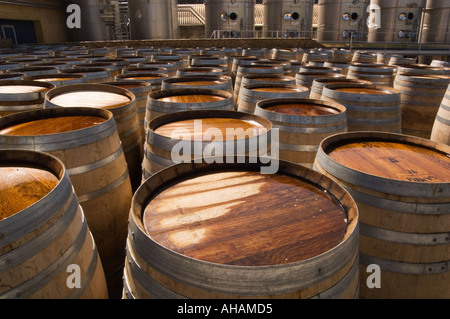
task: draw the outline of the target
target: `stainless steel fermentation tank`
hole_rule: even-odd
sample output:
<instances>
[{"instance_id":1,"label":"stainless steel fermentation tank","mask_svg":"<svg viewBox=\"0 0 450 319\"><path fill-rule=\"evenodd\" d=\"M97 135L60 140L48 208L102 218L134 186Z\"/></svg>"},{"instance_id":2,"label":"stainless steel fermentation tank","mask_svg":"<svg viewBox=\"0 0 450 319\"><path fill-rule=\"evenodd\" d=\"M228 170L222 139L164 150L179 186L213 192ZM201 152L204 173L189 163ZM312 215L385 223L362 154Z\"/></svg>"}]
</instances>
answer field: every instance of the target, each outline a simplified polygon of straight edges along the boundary
<instances>
[{"instance_id":1,"label":"stainless steel fermentation tank","mask_svg":"<svg viewBox=\"0 0 450 319\"><path fill-rule=\"evenodd\" d=\"M263 33L265 37L282 37L286 38L297 37L311 37L314 0L263 0Z\"/></svg>"},{"instance_id":2,"label":"stainless steel fermentation tank","mask_svg":"<svg viewBox=\"0 0 450 319\"><path fill-rule=\"evenodd\" d=\"M368 28L368 42L417 42L421 29L422 12L425 7L427 0L371 0L370 2L371 10L369 19L377 25L377 28L371 27ZM448 20L448 12L446 17Z\"/></svg>"},{"instance_id":3,"label":"stainless steel fermentation tank","mask_svg":"<svg viewBox=\"0 0 450 319\"><path fill-rule=\"evenodd\" d=\"M324 41L349 41L351 36L354 40L365 41L365 37L367 33L367 20L368 14L367 10L370 0L318 0L318 15L317 38L319 42Z\"/></svg>"},{"instance_id":4,"label":"stainless steel fermentation tank","mask_svg":"<svg viewBox=\"0 0 450 319\"><path fill-rule=\"evenodd\" d=\"M421 41L424 43L450 43L450 24L449 20L450 14L450 0L427 0L422 25Z\"/></svg>"},{"instance_id":5,"label":"stainless steel fermentation tank","mask_svg":"<svg viewBox=\"0 0 450 319\"><path fill-rule=\"evenodd\" d=\"M108 39L108 34L107 27L102 20L100 15L101 11L100 4L98 0L72 0L68 3L78 5L80 8L80 12L81 28L76 28L70 29L70 35L71 41L77 42L80 41L102 41Z\"/></svg>"},{"instance_id":6,"label":"stainless steel fermentation tank","mask_svg":"<svg viewBox=\"0 0 450 319\"><path fill-rule=\"evenodd\" d=\"M255 0L205 0L205 38L211 38L216 31L215 38L251 38L254 36L255 22Z\"/></svg>"},{"instance_id":7,"label":"stainless steel fermentation tank","mask_svg":"<svg viewBox=\"0 0 450 319\"><path fill-rule=\"evenodd\" d=\"M132 40L155 39L179 39L179 32L178 13L177 0L130 0L128 3L128 14L130 21L130 32Z\"/></svg>"}]
</instances>

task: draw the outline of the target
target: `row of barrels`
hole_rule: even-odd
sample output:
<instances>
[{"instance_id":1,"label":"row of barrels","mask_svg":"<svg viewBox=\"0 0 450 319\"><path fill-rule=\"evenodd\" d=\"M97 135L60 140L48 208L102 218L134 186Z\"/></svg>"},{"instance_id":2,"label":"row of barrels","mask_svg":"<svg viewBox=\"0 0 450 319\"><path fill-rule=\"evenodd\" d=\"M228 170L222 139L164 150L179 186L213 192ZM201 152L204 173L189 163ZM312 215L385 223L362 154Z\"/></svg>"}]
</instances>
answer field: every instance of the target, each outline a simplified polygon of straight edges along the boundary
<instances>
[{"instance_id":1,"label":"row of barrels","mask_svg":"<svg viewBox=\"0 0 450 319\"><path fill-rule=\"evenodd\" d=\"M345 214L344 223L348 223L350 225L347 230L343 230L345 234L345 238L349 237L352 239L347 241L349 243L341 246L346 246L346 252L339 256L346 260L331 269L329 265L337 261L328 256L322 261L326 264L310 264L311 268L318 268L324 270L324 277L328 281L334 282L328 286L327 290L319 291L319 287L324 286L323 282L317 282L313 287L311 284L307 284L307 290L314 291L314 293L309 293L303 292L300 288L305 288L305 283L302 283L299 288L298 284L294 290L289 286L294 282L290 276L301 269L309 269L302 263L297 263L306 256L301 257L297 256L292 257L292 259L288 258L289 262L287 264L294 267L294 269L287 267L280 267L279 271L283 271L282 276L286 278L286 282L277 282L280 288L270 291L265 291L261 290L261 287L254 286L250 287L242 287L242 291L239 285L239 280L233 280L233 276L239 275L239 279L243 276L257 276L257 270L253 267L242 269L243 273L236 272L235 267L231 267L223 276L227 276L220 280L227 283L222 289L212 294L207 294L213 289L217 289L217 287L222 285L217 282L212 283L213 288L202 286L201 282L195 280L196 275L202 277L205 275L205 269L200 261L198 265L194 265L189 262L189 266L194 266L194 271L186 273L182 272L173 273L172 270L181 268L186 269L190 267L179 267L187 261L183 259L173 259L173 256L167 255L167 251L156 251L152 249L145 248L152 244L140 235L141 242L134 241L135 231L133 236L129 235L130 237L128 241L129 245L127 247L127 258L130 262L129 267L125 269L125 275L127 285L126 290L126 295L129 297L140 297L149 296L144 294L152 291L153 296L172 296L204 297L243 296L254 296L255 292L259 296L276 296L289 297L300 296L307 297L320 296L321 293L323 297L328 296L344 296L355 297L357 294L356 286L357 278L357 263L355 263L357 253L355 249L355 241L357 225L357 219L355 213L354 203L345 199L340 195L344 194L337 189L340 187L327 180L324 181L331 184L324 185L322 180L323 176L315 176L313 172L290 164L281 163L282 169L280 172L284 172L296 176L307 176L312 179L313 183L310 183L317 189L321 190L325 189L329 190L332 197L337 198L343 198L342 201L346 202L345 206L347 210ZM158 182L164 181L165 185L169 185L175 181L172 178L176 172L175 176L181 178L191 176L192 170L198 168L206 173L214 172L214 169L220 170L223 173L224 166L219 165L216 167L209 165L202 167L199 164L198 167L194 166L185 166L182 168L175 168L162 172L157 171L157 172L149 177L153 180L152 184L144 178L145 187L141 187L138 192L135 193L134 197L137 201L138 198L144 201L148 200L152 195L147 191L155 186L161 188L162 185L158 185ZM185 216L185 212L180 212L181 215L166 216L177 221L191 231L186 240L186 237L179 241L171 241L170 244L175 245L173 250L180 249L186 246L188 242L198 243L199 238L203 237L202 221L208 219L208 214L200 213L194 209ZM174 120L185 120L190 118L186 113L182 118L180 113L175 113L180 115L180 117L173 116L165 116L159 115L152 119L153 118L148 118L148 126L149 130L146 134L147 143L150 141L156 141L156 135L150 138L150 133L156 130L165 124L169 124L171 122L177 122ZM49 101L49 106L51 109L50 103L55 103L53 106L57 106L57 100L71 93L69 87L62 87L59 89L52 90L52 94L48 94L52 102ZM164 99L172 99L174 92L170 93L169 91L161 91L149 94L147 101L152 101L152 98L160 102ZM259 121L259 124L265 127L265 132L267 132L270 127L269 123L263 121L256 116L248 115L246 119L240 115L239 120L245 119L249 122ZM132 229L137 230L134 227L142 228L144 222L142 214L142 209L136 209L136 224L133 223ZM84 170L88 170L95 167L98 168L102 163L97 163L95 164L84 164L81 169L74 167L69 168L68 171L76 173ZM220 207L227 202L225 197L223 198L205 195L205 198L212 200L212 204ZM255 282L261 282L267 288L267 282L270 282L275 286L275 281L279 279L281 275L278 272L278 276L274 276L271 282L267 277L257 277ZM319 108L326 104L328 110L339 111L339 107L333 108L333 106L321 101L317 103L312 103L309 100L309 105L314 104L314 107ZM151 209L149 211L149 222L145 227L151 227L151 225L163 225L156 222L151 222L152 218L157 218L159 221L160 216L153 215L153 217L151 215L156 212ZM150 250L158 254L163 254L157 259L161 262L158 264L152 264L152 258L148 259L147 257L150 253ZM221 188L221 184L211 185L211 180L207 178L208 180L204 181L204 191L213 189L213 187ZM224 261L221 259L213 260L215 258L206 260L207 261L216 263L220 265L222 263L240 265L240 263L236 261ZM255 257L249 258L249 252L244 251L244 254L247 255L247 259L252 259L253 265L255 264L254 260L258 257L258 254L262 254L260 249L253 252ZM231 180L223 178L225 180L233 183L233 179L238 186L243 182L240 176L234 176ZM233 101L231 93L227 94L220 92L223 106L223 100ZM176 238L177 235L181 235L184 233L179 233L179 226L175 222L173 230L175 230L171 237ZM162 277L172 279L168 282L166 279L162 288L160 287L162 283L154 279ZM261 202L271 202L279 195L281 199L283 192L278 193L274 193L274 197L270 200L269 198ZM144 269L155 275L152 280L145 277L145 273ZM258 187L267 187L268 188L275 187L275 185L270 186L269 180L262 186L258 182ZM119 150L113 154L110 153L107 157L111 159L117 156L122 157L122 155L118 155ZM92 177L92 181L101 181L106 178L102 176ZM205 250L204 253L216 257L219 253ZM273 224L269 221L260 227L262 232L266 231L267 224ZM178 111L182 110L186 105L186 101L182 102L178 101L180 108ZM82 94L73 99L68 99L72 101L76 101L86 96ZM112 199L120 197L111 195L107 202L112 204ZM195 114L191 115L191 119L195 119L199 114L198 112L194 112ZM200 93L205 93L208 91L202 91L196 90L194 95L198 95ZM200 191L203 188L193 188L192 191L196 193ZM274 259L274 263L277 265L281 263L280 259ZM338 270L341 274L330 277L331 273L335 273ZM85 135L86 137L80 140L88 140L86 136L92 136L95 134L91 133ZM133 100L132 96L127 93L123 96L128 96L128 100ZM239 242L243 241L238 239L236 243L230 242L229 244L234 246ZM303 207L310 207L311 203L303 203ZM193 103L194 106L201 108L204 105ZM78 154L84 154L84 150L77 149ZM241 202L244 198L235 198L237 203ZM147 205L148 203L135 203L142 208L142 205ZM160 229L154 229L154 234L160 233ZM212 179L214 182L222 179L219 175L217 179ZM58 108L56 107L54 112L63 112ZM341 285L346 285L345 289L338 289ZM99 102L104 102L108 100L103 97ZM320 241L322 234L319 234L316 239ZM203 259L196 256L194 260L198 260L202 261ZM279 221L282 221L283 216L280 212L279 218L280 217ZM8 116L3 119L12 119L14 116ZM185 203L191 202L190 198L186 198ZM185 93L192 90L183 89L184 94ZM81 196L82 200L91 196ZM147 234L152 230L147 230L142 234ZM254 226L254 220L247 220L248 223L252 222ZM256 264L261 266L265 261L261 261L261 264L256 263ZM441 295L446 293L440 291L442 290L437 289L441 294ZM238 168L238 166L231 166L228 168ZM150 289L155 289L155 285L159 291L152 290ZM109 86L107 90L110 94L111 92ZM45 110L34 111L37 112L45 112ZM285 201L281 201L279 204L287 203ZM298 239L298 237L293 236L293 240ZM119 167L126 167L123 163ZM259 218L260 214L253 216ZM298 198L303 198L300 193ZM96 97L100 93L97 90ZM186 208L182 205L180 205L182 209ZM236 234L236 238L239 238L239 234ZM188 278L194 278L190 282ZM152 104L153 102L147 102L147 104ZM165 152L170 151L170 149L166 149ZM329 204L329 202L325 202L324 205ZM266 194L267 190L261 193ZM225 118L225 113L221 113ZM150 148L150 144L145 145ZM186 170L186 175L184 175L184 170ZM286 213L286 217L291 215ZM441 241L438 237L439 245ZM296 245L293 241L291 245ZM240 262L245 264L245 260ZM94 86L90 87L93 91ZM329 189L328 187L335 189L333 190ZM304 260L310 262L307 258ZM335 287L337 283L341 284ZM229 105L233 105L233 103L229 103ZM73 110L77 108L69 108ZM217 122L213 125L217 126ZM154 142L151 146L155 146ZM243 167L247 169L247 165ZM207 170L211 168L211 172ZM199 182L195 182L196 186ZM254 202L258 202L257 198ZM316 219L314 215L312 219ZM176 246L177 242L180 246ZM209 247L212 249L214 245ZM350 282L352 283L351 285L347 284ZM55 115L55 118L60 117ZM253 174L250 171L250 176ZM95 152L99 153L97 149ZM298 236L305 236L303 234ZM224 239L218 241L222 242ZM137 246L130 246L135 244ZM307 276L306 282L309 277ZM211 112L209 116L211 118ZM100 162L104 162L101 159ZM347 208L351 206L353 208ZM246 247L247 249L252 247ZM93 186L92 182L90 185ZM32 113L27 113L28 115ZM260 209L256 211L261 211ZM180 93L181 91L176 92Z\"/></svg>"}]
</instances>

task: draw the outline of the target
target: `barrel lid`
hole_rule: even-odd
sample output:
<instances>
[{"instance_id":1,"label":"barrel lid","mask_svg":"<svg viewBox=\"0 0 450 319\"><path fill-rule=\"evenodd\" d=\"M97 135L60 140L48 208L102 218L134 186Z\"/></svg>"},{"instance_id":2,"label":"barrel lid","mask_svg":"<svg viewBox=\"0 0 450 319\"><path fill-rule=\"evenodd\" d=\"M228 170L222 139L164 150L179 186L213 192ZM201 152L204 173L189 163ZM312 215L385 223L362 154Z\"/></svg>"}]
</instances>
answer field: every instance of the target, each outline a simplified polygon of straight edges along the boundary
<instances>
[{"instance_id":1,"label":"barrel lid","mask_svg":"<svg viewBox=\"0 0 450 319\"><path fill-rule=\"evenodd\" d=\"M309 170L302 179L289 174L262 174L248 166L244 169L226 169L220 165L220 170L212 169L213 165L192 174L181 174L176 182L172 181L164 186L157 194L152 194L142 206L142 223L146 233L154 241L172 251L190 258L218 264L240 266L264 266L294 263L314 257L331 250L341 243L346 236L350 219L346 211L336 198L317 184L308 179L307 175L315 173ZM177 171L182 172L181 165Z\"/></svg>"},{"instance_id":2,"label":"barrel lid","mask_svg":"<svg viewBox=\"0 0 450 319\"><path fill-rule=\"evenodd\" d=\"M58 178L52 173L44 169L32 167L23 166L17 163L1 163L0 168L0 220L7 218L27 208L40 200L55 188L59 182Z\"/></svg>"},{"instance_id":3,"label":"barrel lid","mask_svg":"<svg viewBox=\"0 0 450 319\"><path fill-rule=\"evenodd\" d=\"M338 103L313 99L285 98L283 99L269 99L261 101L257 103L257 108L261 108L266 111L288 115L295 116L326 116L343 113L347 109L342 105Z\"/></svg>"},{"instance_id":4,"label":"barrel lid","mask_svg":"<svg viewBox=\"0 0 450 319\"><path fill-rule=\"evenodd\" d=\"M259 123L253 119L245 119L226 117L217 117L212 116L207 118L187 119L175 121L160 126L154 130L155 133L170 138L183 134L183 139L198 141L208 142L220 140L224 141L231 140L249 138L261 135L269 130L263 124Z\"/></svg>"},{"instance_id":5,"label":"barrel lid","mask_svg":"<svg viewBox=\"0 0 450 319\"><path fill-rule=\"evenodd\" d=\"M321 143L316 159L318 165L325 168L330 174L338 178L378 192L402 196L409 196L413 194L418 197L429 198L448 198L450 194L450 150L449 146L421 138L399 134L380 132L347 132L333 135L324 139Z\"/></svg>"},{"instance_id":6,"label":"barrel lid","mask_svg":"<svg viewBox=\"0 0 450 319\"><path fill-rule=\"evenodd\" d=\"M75 84L73 85L68 85L57 88L47 94L45 104L46 107L91 107L105 109L110 109L125 106L136 100L134 94L129 91L122 88L104 84Z\"/></svg>"},{"instance_id":7,"label":"barrel lid","mask_svg":"<svg viewBox=\"0 0 450 319\"><path fill-rule=\"evenodd\" d=\"M328 156L332 159L352 169L372 175L408 182L427 183L450 183L450 154L443 153L420 145L387 140L380 138L373 138L369 139L364 139L348 141L341 145L330 146L327 150Z\"/></svg>"}]
</instances>

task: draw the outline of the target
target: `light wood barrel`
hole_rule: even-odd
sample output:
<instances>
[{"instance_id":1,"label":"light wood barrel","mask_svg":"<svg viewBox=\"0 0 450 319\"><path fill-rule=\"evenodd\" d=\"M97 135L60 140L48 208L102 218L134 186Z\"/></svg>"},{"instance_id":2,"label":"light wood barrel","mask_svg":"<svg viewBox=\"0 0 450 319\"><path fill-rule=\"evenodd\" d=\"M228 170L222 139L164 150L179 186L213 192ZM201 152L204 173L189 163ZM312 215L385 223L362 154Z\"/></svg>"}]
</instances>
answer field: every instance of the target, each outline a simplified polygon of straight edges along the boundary
<instances>
[{"instance_id":1,"label":"light wood barrel","mask_svg":"<svg viewBox=\"0 0 450 319\"><path fill-rule=\"evenodd\" d=\"M360 250L361 298L374 299L416 299L446 299L450 297L449 283L450 277L449 263L450 197L450 146L411 136L390 133L370 132L352 132L335 135L324 140L318 152L315 163L315 169L343 185L356 201L360 215ZM373 271L368 271L368 265L376 265L381 268L377 276L380 280L380 288L368 288L367 282L374 283L373 279L368 278Z\"/></svg>"},{"instance_id":2,"label":"light wood barrel","mask_svg":"<svg viewBox=\"0 0 450 319\"><path fill-rule=\"evenodd\" d=\"M310 91L310 96L308 96L312 99L321 99L323 88L324 86L333 84L348 83L364 84L371 85L372 83L373 82L362 80L343 78L335 78L331 77L329 78L325 77L323 78L318 78L313 80Z\"/></svg>"},{"instance_id":3,"label":"light wood barrel","mask_svg":"<svg viewBox=\"0 0 450 319\"><path fill-rule=\"evenodd\" d=\"M25 78L26 76L25 74L21 73L0 73L0 79L1 81L6 80L21 80Z\"/></svg>"},{"instance_id":4,"label":"light wood barrel","mask_svg":"<svg viewBox=\"0 0 450 319\"><path fill-rule=\"evenodd\" d=\"M275 128L279 129L279 159L297 163L311 169L320 143L325 137L342 132L347 132L347 126L346 109L343 105L333 102L327 102L317 99L289 98L276 98L259 101L256 105L255 114L270 120Z\"/></svg>"},{"instance_id":5,"label":"light wood barrel","mask_svg":"<svg viewBox=\"0 0 450 319\"><path fill-rule=\"evenodd\" d=\"M45 94L50 90L56 87L54 84L44 82L23 80L5 80L0 82L0 117L3 116L29 110L42 109L44 106Z\"/></svg>"},{"instance_id":6,"label":"light wood barrel","mask_svg":"<svg viewBox=\"0 0 450 319\"><path fill-rule=\"evenodd\" d=\"M279 84L294 85L296 84L295 77L278 74L251 74L249 75L244 75L241 80L241 86L247 85L258 84Z\"/></svg>"},{"instance_id":7,"label":"light wood barrel","mask_svg":"<svg viewBox=\"0 0 450 319\"><path fill-rule=\"evenodd\" d=\"M145 125L146 129L149 122L159 116L166 114L184 111L205 110L203 109L216 110L235 110L235 106L233 102L233 95L229 92L221 90L194 88L188 88L184 89L172 89L156 91L153 92L148 95L145 119Z\"/></svg>"},{"instance_id":8,"label":"light wood barrel","mask_svg":"<svg viewBox=\"0 0 450 319\"><path fill-rule=\"evenodd\" d=\"M311 72L300 72L295 75L295 80L297 85L299 85L309 88L307 89L311 89L313 81L316 79L323 78L330 78L330 77L338 79L343 79L347 77L343 74L335 73Z\"/></svg>"},{"instance_id":9,"label":"light wood barrel","mask_svg":"<svg viewBox=\"0 0 450 319\"><path fill-rule=\"evenodd\" d=\"M168 74L168 69L164 67L127 67L129 68L125 68L122 70L122 74L127 75L134 74L149 73L164 74Z\"/></svg>"},{"instance_id":10,"label":"light wood barrel","mask_svg":"<svg viewBox=\"0 0 450 319\"><path fill-rule=\"evenodd\" d=\"M354 53L354 52L350 50L340 49L334 49L336 50L332 50L332 57L330 61L328 62L337 63L350 63L353 57ZM327 63L324 63L324 67L325 65Z\"/></svg>"},{"instance_id":11,"label":"light wood barrel","mask_svg":"<svg viewBox=\"0 0 450 319\"><path fill-rule=\"evenodd\" d=\"M440 106L437 113L433 126L430 139L436 142L445 144L450 146L450 83L443 98Z\"/></svg>"},{"instance_id":12,"label":"light wood barrel","mask_svg":"<svg viewBox=\"0 0 450 319\"><path fill-rule=\"evenodd\" d=\"M83 84L87 83L86 78L86 76L82 74L74 74L58 73L60 74L48 75L40 75L28 76L23 78L24 80L35 81L45 82L53 84L57 87L74 84Z\"/></svg>"},{"instance_id":13,"label":"light wood barrel","mask_svg":"<svg viewBox=\"0 0 450 319\"><path fill-rule=\"evenodd\" d=\"M152 91L156 91L161 90L163 80L169 78L169 74L159 73L140 73L136 74L131 74L125 75L123 74L115 77L115 81L141 81L150 83L152 87Z\"/></svg>"},{"instance_id":14,"label":"light wood barrel","mask_svg":"<svg viewBox=\"0 0 450 319\"><path fill-rule=\"evenodd\" d=\"M409 64L407 65L400 65L396 67L397 71L396 70L396 74L401 74L405 75L410 74L416 74L414 75L422 74L426 75L427 74L435 74L444 75L446 70L442 67L433 67L428 65L422 64Z\"/></svg>"},{"instance_id":15,"label":"light wood barrel","mask_svg":"<svg viewBox=\"0 0 450 319\"><path fill-rule=\"evenodd\" d=\"M432 128L441 103L447 88L450 83L450 76L440 75L417 75L413 74L409 75L397 74L394 83L394 88L400 91L401 95L402 134L405 134L430 139Z\"/></svg>"},{"instance_id":16,"label":"light wood barrel","mask_svg":"<svg viewBox=\"0 0 450 319\"><path fill-rule=\"evenodd\" d=\"M273 48L272 50L272 54L271 58L276 59L291 59L293 60L302 61L302 60L304 53L303 49L299 48L286 49L282 48Z\"/></svg>"},{"instance_id":17,"label":"light wood barrel","mask_svg":"<svg viewBox=\"0 0 450 319\"><path fill-rule=\"evenodd\" d=\"M362 51L356 50L358 51L354 51L353 56L351 62L374 63L376 63L378 58L376 53L374 52Z\"/></svg>"},{"instance_id":18,"label":"light wood barrel","mask_svg":"<svg viewBox=\"0 0 450 319\"><path fill-rule=\"evenodd\" d=\"M2 148L17 148L42 151L56 156L64 163L95 240L98 248L108 282L108 286L112 289L117 289L116 285L120 283L120 269L123 265L127 218L132 196L132 191L126 161L113 116L111 112L103 109L85 108L63 108L47 109L15 114L0 119L0 144Z\"/></svg>"},{"instance_id":19,"label":"light wood barrel","mask_svg":"<svg viewBox=\"0 0 450 319\"><path fill-rule=\"evenodd\" d=\"M13 69L8 70L6 73L23 73L27 76L37 75L50 74L55 74L60 73L58 69L59 68L47 66L49 67L43 66L25 66L25 67Z\"/></svg>"},{"instance_id":20,"label":"light wood barrel","mask_svg":"<svg viewBox=\"0 0 450 319\"><path fill-rule=\"evenodd\" d=\"M108 299L108 293L104 272L95 243L64 166L57 158L45 153L23 150L0 150L0 196L1 200L0 229L1 234L0 243L1 276L0 297L4 299ZM69 277L73 271L71 265L79 267L78 288L69 285L71 281Z\"/></svg>"},{"instance_id":21,"label":"light wood barrel","mask_svg":"<svg viewBox=\"0 0 450 319\"><path fill-rule=\"evenodd\" d=\"M394 77L394 68L387 66L381 66L377 64L366 64L354 63L349 66L347 77L349 79L356 79L370 81L373 85L393 87Z\"/></svg>"},{"instance_id":22,"label":"light wood barrel","mask_svg":"<svg viewBox=\"0 0 450 319\"><path fill-rule=\"evenodd\" d=\"M239 66L237 70L234 86L234 103L237 104L238 99L240 90L242 77L245 75L254 74L278 74L282 75L284 71L283 72L283 67L279 66L265 65L246 65L242 66Z\"/></svg>"},{"instance_id":23,"label":"light wood barrel","mask_svg":"<svg viewBox=\"0 0 450 319\"><path fill-rule=\"evenodd\" d=\"M211 75L220 76L225 74L221 68L213 67L202 66L200 67L194 67L190 66L192 67L181 68L177 69L176 75L179 76L188 76L186 75L194 76Z\"/></svg>"},{"instance_id":24,"label":"light wood barrel","mask_svg":"<svg viewBox=\"0 0 450 319\"><path fill-rule=\"evenodd\" d=\"M254 56L236 56L238 57L234 57L231 64L231 76L235 79L237 74L238 68L241 66L246 66L251 65L254 61L258 61L260 59Z\"/></svg>"},{"instance_id":25,"label":"light wood barrel","mask_svg":"<svg viewBox=\"0 0 450 319\"><path fill-rule=\"evenodd\" d=\"M205 88L219 90L227 91L233 94L233 89L231 77L227 76L220 76L205 75L201 76L180 76L167 79L163 80L161 88L163 90L172 89L201 88Z\"/></svg>"},{"instance_id":26,"label":"light wood barrel","mask_svg":"<svg viewBox=\"0 0 450 319\"><path fill-rule=\"evenodd\" d=\"M329 55L325 53L321 52L305 52L302 57L302 62L307 63L315 62L322 63L329 61Z\"/></svg>"},{"instance_id":27,"label":"light wood barrel","mask_svg":"<svg viewBox=\"0 0 450 319\"><path fill-rule=\"evenodd\" d=\"M166 69L169 76L175 76L177 71L177 66L174 62L166 61L155 61L153 62L148 62L138 63L137 68L153 68L151 67L158 68L162 68ZM161 73L165 73L167 72L159 72ZM158 72L154 72L157 73L159 73Z\"/></svg>"},{"instance_id":28,"label":"light wood barrel","mask_svg":"<svg viewBox=\"0 0 450 319\"><path fill-rule=\"evenodd\" d=\"M304 65L302 65L304 66L301 66L298 73L316 72L317 73L335 73L342 74L342 69L338 68L329 67L321 66Z\"/></svg>"},{"instance_id":29,"label":"light wood barrel","mask_svg":"<svg viewBox=\"0 0 450 319\"><path fill-rule=\"evenodd\" d=\"M113 85L97 84L81 84L77 85L70 85L57 88L51 91L46 95L45 108L49 108L62 107L66 108L75 107L90 107L110 110L113 114L127 163L133 190L135 190L140 184L141 169L140 165L143 157L143 137L139 125L139 121L135 95L128 90Z\"/></svg>"},{"instance_id":30,"label":"light wood barrel","mask_svg":"<svg viewBox=\"0 0 450 319\"><path fill-rule=\"evenodd\" d=\"M332 68L336 68L341 69L341 73L345 75L349 74L348 73L348 70L351 64L352 63L340 62L325 62L323 66L325 67Z\"/></svg>"},{"instance_id":31,"label":"light wood barrel","mask_svg":"<svg viewBox=\"0 0 450 319\"><path fill-rule=\"evenodd\" d=\"M155 173L169 166L182 162L188 162L206 157L222 156L228 153L229 156L255 154L265 155L270 147L270 133L272 126L271 122L262 117L234 111L200 110L179 112L158 117L149 123L146 140L142 182Z\"/></svg>"},{"instance_id":32,"label":"light wood barrel","mask_svg":"<svg viewBox=\"0 0 450 319\"><path fill-rule=\"evenodd\" d=\"M141 147L143 150L143 147L145 136L144 124L146 108L148 94L152 91L152 87L150 83L142 81L116 81L112 82L106 82L101 84L104 84L116 86L129 91L135 96L136 105L137 111L137 115L139 123L139 127L141 132Z\"/></svg>"},{"instance_id":33,"label":"light wood barrel","mask_svg":"<svg viewBox=\"0 0 450 319\"><path fill-rule=\"evenodd\" d=\"M136 193L130 213L129 234L127 245L127 261L124 273L124 297L128 299L161 298L190 298L194 299L261 298L302 299L311 298L358 298L358 214L356 204L343 188L321 174L293 163L280 161L278 173L269 175L261 173L261 163L245 158L244 163L231 162L227 163L185 163L174 165L150 177ZM171 209L169 202L170 193L175 194L180 202L191 204Z\"/></svg>"},{"instance_id":34,"label":"light wood barrel","mask_svg":"<svg viewBox=\"0 0 450 319\"><path fill-rule=\"evenodd\" d=\"M60 70L60 73L77 74L82 74L86 76L86 83L91 84L95 84L105 82L113 81L113 77L111 72L108 68L90 67L80 67L76 66L72 68Z\"/></svg>"},{"instance_id":35,"label":"light wood barrel","mask_svg":"<svg viewBox=\"0 0 450 319\"><path fill-rule=\"evenodd\" d=\"M290 97L305 98L309 97L309 89L305 87L298 85L278 84L274 84L269 83L265 84L252 84L241 86L241 88L237 105L237 110L246 113L253 114L257 103L262 100L276 98L286 98Z\"/></svg>"},{"instance_id":36,"label":"light wood barrel","mask_svg":"<svg viewBox=\"0 0 450 319\"><path fill-rule=\"evenodd\" d=\"M401 133L402 128L401 123L401 96L399 91L393 88L376 86L363 84L331 84L323 87L321 99L327 101L334 101L345 106L347 110L348 131L379 131L395 133Z\"/></svg>"}]
</instances>

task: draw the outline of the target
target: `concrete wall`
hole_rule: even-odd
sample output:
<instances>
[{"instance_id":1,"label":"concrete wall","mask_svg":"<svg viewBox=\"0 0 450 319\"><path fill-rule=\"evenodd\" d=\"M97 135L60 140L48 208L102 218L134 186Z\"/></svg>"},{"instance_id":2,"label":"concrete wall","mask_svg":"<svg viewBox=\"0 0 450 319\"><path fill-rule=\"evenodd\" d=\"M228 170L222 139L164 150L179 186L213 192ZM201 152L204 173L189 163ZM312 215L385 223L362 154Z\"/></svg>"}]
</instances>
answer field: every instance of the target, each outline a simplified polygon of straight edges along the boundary
<instances>
[{"instance_id":1,"label":"concrete wall","mask_svg":"<svg viewBox=\"0 0 450 319\"><path fill-rule=\"evenodd\" d=\"M37 43L55 43L68 41L68 30L66 27L66 20L68 15L62 1L52 0L35 0L33 1L23 1L18 4L12 4L16 1L0 1L0 19L33 21L36 34Z\"/></svg>"}]
</instances>

